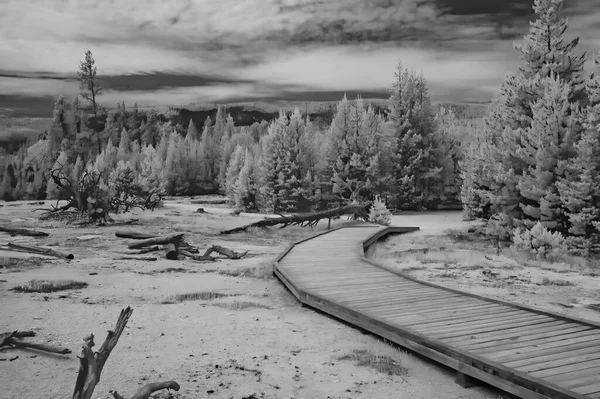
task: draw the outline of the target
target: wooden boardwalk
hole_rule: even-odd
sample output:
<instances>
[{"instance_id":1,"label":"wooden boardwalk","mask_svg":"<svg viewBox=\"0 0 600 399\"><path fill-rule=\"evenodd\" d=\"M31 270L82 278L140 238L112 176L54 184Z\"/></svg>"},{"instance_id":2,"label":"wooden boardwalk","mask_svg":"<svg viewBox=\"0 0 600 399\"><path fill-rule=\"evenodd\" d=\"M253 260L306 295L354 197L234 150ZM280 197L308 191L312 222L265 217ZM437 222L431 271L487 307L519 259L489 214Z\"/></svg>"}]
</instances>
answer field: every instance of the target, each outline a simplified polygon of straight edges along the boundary
<instances>
[{"instance_id":1,"label":"wooden boardwalk","mask_svg":"<svg viewBox=\"0 0 600 399\"><path fill-rule=\"evenodd\" d=\"M483 381L502 390L526 399L559 398L600 398L600 324L571 318L518 305L485 298L438 286L385 270L363 256L369 246L379 239L391 233L407 233L418 228L381 227L368 224L357 224L332 230L293 244L274 262L274 273L302 303L378 335L451 368L457 371L457 381L465 386L472 379Z\"/></svg>"}]
</instances>

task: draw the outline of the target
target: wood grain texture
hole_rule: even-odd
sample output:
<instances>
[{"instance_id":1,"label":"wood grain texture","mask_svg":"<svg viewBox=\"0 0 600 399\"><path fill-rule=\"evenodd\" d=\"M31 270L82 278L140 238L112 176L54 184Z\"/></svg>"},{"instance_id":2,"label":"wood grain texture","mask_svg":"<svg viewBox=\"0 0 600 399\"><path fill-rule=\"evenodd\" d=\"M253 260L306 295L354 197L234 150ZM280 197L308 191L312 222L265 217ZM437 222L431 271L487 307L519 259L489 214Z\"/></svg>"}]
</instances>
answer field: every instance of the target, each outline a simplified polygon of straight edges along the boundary
<instances>
[{"instance_id":1,"label":"wood grain texture","mask_svg":"<svg viewBox=\"0 0 600 399\"><path fill-rule=\"evenodd\" d=\"M379 227L355 223L350 227L341 227L292 244L273 264L274 273L301 303L380 336L456 370L461 375L480 380L519 397L529 399L567 399L600 398L600 324L446 288L384 269L373 260L365 259L364 254L374 243L390 234L414 232L417 228Z\"/></svg>"}]
</instances>

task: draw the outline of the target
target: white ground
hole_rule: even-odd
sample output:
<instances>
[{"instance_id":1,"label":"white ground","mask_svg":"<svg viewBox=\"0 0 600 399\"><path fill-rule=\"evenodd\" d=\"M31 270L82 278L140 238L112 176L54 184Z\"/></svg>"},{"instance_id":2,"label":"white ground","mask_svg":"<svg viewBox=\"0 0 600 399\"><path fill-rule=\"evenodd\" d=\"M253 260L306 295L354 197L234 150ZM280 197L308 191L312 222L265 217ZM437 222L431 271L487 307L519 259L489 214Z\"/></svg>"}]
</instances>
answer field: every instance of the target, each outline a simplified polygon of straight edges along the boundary
<instances>
[{"instance_id":1,"label":"white ground","mask_svg":"<svg viewBox=\"0 0 600 399\"><path fill-rule=\"evenodd\" d=\"M501 397L497 391L484 387L464 389L453 383L454 373L433 363L402 351L312 310L301 308L297 302L270 273L271 260L292 241L311 233L298 228L222 236L215 234L221 229L241 225L260 218L256 215L228 216L229 210L221 206L170 203L155 212L136 213L142 226L72 228L60 222L35 222L34 204L0 207L0 223L38 228L50 232L49 238L1 237L0 242L15 240L73 252L76 257L74 261L52 260L40 265L22 261L14 266L15 253L1 252L5 267L0 269L0 331L35 330L38 336L29 340L69 347L74 353L65 356L13 349L0 352L0 397L8 399L64 399L71 395L78 369L78 355L83 336L94 332L98 347L124 306L133 306L134 313L125 332L107 363L94 398L109 398L108 390L115 389L128 398L139 386L147 382L174 379L183 387L176 398L195 398L457 398L480 399ZM203 249L212 244L221 244L237 251L250 250L250 256L242 260L202 263L161 259L151 262L112 259L125 253L127 241L114 236L116 229L132 229L155 233L185 232L187 241ZM358 367L351 361L337 359L358 349L389 356L408 370L405 376L390 376L367 367ZM9 289L34 279L70 279L88 282L88 288L52 293L16 293ZM397 224L421 226L423 231L412 235L412 239L425 239L442 220L445 226L461 224L454 215L417 216L395 216ZM212 291L240 296L211 301L193 301L171 304L162 304L172 294ZM236 273L244 270L249 277L232 277L220 273ZM227 305L235 301L245 303L249 308ZM209 214L194 213L201 205ZM401 242L409 236L392 239Z\"/></svg>"}]
</instances>

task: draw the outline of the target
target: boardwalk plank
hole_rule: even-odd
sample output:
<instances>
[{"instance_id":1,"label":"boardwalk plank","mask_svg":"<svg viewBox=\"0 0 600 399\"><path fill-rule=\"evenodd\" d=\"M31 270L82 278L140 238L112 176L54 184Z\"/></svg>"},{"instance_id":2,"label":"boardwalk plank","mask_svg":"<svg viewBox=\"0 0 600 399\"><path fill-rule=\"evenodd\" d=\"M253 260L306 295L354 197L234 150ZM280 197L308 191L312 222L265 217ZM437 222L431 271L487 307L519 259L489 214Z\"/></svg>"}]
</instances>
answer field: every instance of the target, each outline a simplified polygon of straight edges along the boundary
<instances>
[{"instance_id":1,"label":"boardwalk plank","mask_svg":"<svg viewBox=\"0 0 600 399\"><path fill-rule=\"evenodd\" d=\"M600 324L584 321L458 291L417 280L410 276L385 270L373 261L364 258L364 250L378 239L391 232L405 232L415 230L411 228L382 228L370 225L364 228L357 224L351 227L337 228L319 235L317 239L308 238L292 246L275 261L274 272L302 303L320 310L391 340L456 370L460 373L481 380L522 398L531 399L567 399L600 398Z\"/></svg>"}]
</instances>

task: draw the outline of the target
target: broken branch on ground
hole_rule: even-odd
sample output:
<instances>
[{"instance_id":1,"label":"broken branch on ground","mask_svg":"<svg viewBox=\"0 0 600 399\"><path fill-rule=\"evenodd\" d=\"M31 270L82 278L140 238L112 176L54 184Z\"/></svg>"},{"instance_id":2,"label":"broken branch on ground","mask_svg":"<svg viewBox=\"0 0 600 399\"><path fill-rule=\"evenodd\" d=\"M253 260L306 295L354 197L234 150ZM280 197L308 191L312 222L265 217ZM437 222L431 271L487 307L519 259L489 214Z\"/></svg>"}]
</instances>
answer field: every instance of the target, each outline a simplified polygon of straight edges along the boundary
<instances>
[{"instance_id":1,"label":"broken branch on ground","mask_svg":"<svg viewBox=\"0 0 600 399\"><path fill-rule=\"evenodd\" d=\"M368 209L371 204L357 204L355 205L349 205L316 213L306 214L295 214L288 216L283 216L264 219L244 226L223 231L219 234L230 234L245 231L250 228L255 227L265 228L279 225L283 228L292 225L298 225L302 227L314 227L323 219L336 219L348 214L354 220L360 219L368 221Z\"/></svg>"}]
</instances>

